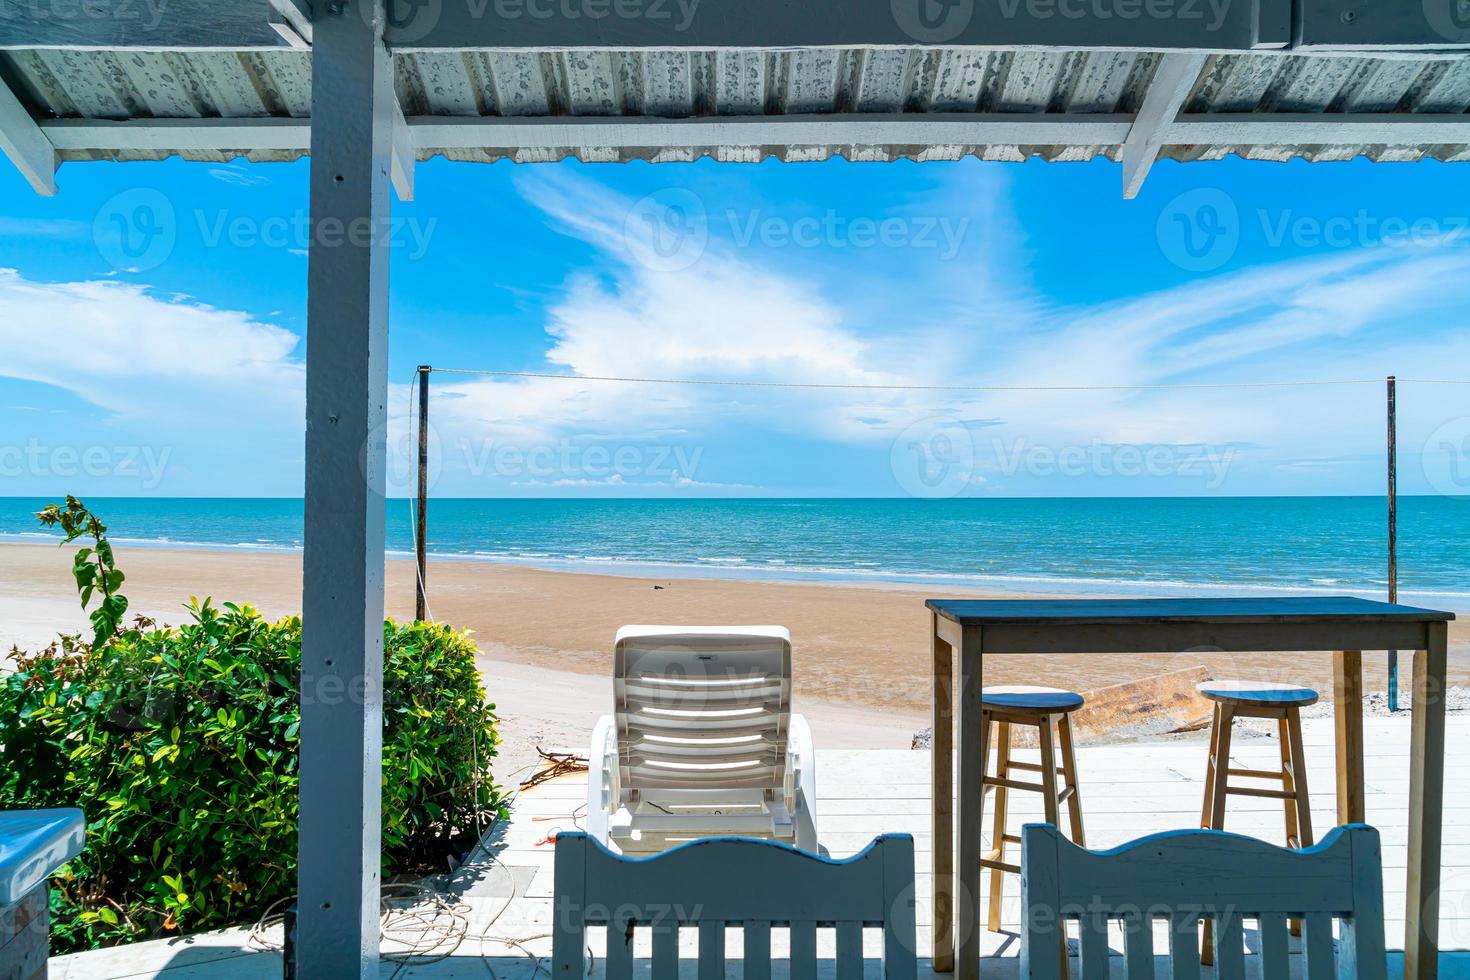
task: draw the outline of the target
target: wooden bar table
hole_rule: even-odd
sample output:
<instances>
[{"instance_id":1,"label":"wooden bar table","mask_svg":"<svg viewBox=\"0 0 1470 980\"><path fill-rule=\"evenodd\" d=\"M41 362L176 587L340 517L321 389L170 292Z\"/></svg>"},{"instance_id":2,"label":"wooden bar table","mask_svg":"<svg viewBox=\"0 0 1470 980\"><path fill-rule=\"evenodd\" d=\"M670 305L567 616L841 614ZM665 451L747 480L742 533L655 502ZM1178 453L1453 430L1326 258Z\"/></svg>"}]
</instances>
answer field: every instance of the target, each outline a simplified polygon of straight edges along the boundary
<instances>
[{"instance_id":1,"label":"wooden bar table","mask_svg":"<svg viewBox=\"0 0 1470 980\"><path fill-rule=\"evenodd\" d=\"M981 704L983 657L1018 655L1333 651L1338 823L1364 822L1362 683L1362 651L1413 650L1411 773L1409 800L1405 977L1432 980L1437 976L1438 895L1441 855L1447 631L1450 613L1348 597L1283 597L1109 600L931 600L933 680L933 969L971 980L979 977L981 938L980 906L982 777L986 748L982 743Z\"/></svg>"}]
</instances>

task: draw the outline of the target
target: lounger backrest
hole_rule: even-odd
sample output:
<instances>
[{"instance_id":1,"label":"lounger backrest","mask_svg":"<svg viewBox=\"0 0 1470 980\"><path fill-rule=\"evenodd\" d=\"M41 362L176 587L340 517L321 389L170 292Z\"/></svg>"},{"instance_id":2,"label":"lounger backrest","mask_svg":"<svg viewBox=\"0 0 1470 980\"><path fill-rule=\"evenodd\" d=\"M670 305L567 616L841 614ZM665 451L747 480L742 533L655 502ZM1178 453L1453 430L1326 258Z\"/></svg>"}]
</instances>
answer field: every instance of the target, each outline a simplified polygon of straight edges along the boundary
<instances>
[{"instance_id":1,"label":"lounger backrest","mask_svg":"<svg viewBox=\"0 0 1470 980\"><path fill-rule=\"evenodd\" d=\"M788 630L778 626L710 627L626 626L618 631L615 642L615 706L618 734L620 794L624 802L645 790L751 790L770 798L783 789L791 687L791 648Z\"/></svg>"},{"instance_id":2,"label":"lounger backrest","mask_svg":"<svg viewBox=\"0 0 1470 980\"><path fill-rule=\"evenodd\" d=\"M650 858L617 856L583 833L559 833L556 838L553 921L553 973L556 980L580 980L586 975L586 926L606 926L605 975L610 980L632 978L635 931L647 928L652 940L651 980L676 980L679 976L679 929L697 931L698 980L723 980L727 975L725 943L727 927L743 930L743 976L749 980L772 977L771 927L789 927L789 977L817 977L818 928L831 928L835 934L836 977L862 977L864 927L882 928L883 974L887 980L913 980L916 970L914 843L910 835L882 835L855 857L834 861L775 842L742 838L713 838L689 843Z\"/></svg>"},{"instance_id":3,"label":"lounger backrest","mask_svg":"<svg viewBox=\"0 0 1470 980\"><path fill-rule=\"evenodd\" d=\"M1223 831L1179 831L1146 837L1109 851L1089 852L1064 839L1052 825L1027 825L1022 832L1022 903L1026 913L1021 969L1022 980L1065 980L1057 929L1062 919L1079 921L1081 939L1081 980L1105 980L1109 975L1108 925L1121 923L1128 980L1154 979L1154 921L1166 924L1169 946L1157 952L1173 961L1165 974L1179 979L1200 977L1199 919L1213 920L1215 975L1221 980L1244 980L1243 921L1254 922L1261 969L1251 973L1269 980L1289 980L1288 919L1303 919L1301 976L1306 980L1385 980L1386 966L1381 859L1378 832L1369 826L1351 825L1334 829L1315 847L1294 851ZM1340 963L1334 964L1333 918L1341 919Z\"/></svg>"}]
</instances>

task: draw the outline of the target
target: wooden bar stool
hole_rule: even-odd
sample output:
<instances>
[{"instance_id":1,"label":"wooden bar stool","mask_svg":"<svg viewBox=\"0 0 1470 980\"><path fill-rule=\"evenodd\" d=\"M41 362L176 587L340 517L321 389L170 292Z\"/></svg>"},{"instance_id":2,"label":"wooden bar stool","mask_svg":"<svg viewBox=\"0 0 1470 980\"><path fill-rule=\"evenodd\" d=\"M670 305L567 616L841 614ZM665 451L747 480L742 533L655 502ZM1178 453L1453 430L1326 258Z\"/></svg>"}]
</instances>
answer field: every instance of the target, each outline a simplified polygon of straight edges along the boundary
<instances>
[{"instance_id":1,"label":"wooden bar stool","mask_svg":"<svg viewBox=\"0 0 1470 980\"><path fill-rule=\"evenodd\" d=\"M1003 881L1002 873L1020 874L1020 865L1005 861L1006 843L1020 844L1020 836L1006 833L1008 793L1013 790L1042 793L1046 822L1061 828L1060 807L1064 802L1068 805L1072 841L1083 847L1085 842L1069 714L1084 705L1081 694L1055 688L1019 685L984 688L982 694L981 726L982 732L982 794L994 794L994 815L992 849L979 863L990 872L988 929L999 932ZM1031 726L1038 731L1039 764L1020 762L1011 759L1011 725ZM1014 770L1039 774L1040 783L1021 781L1011 777ZM989 745L996 744L995 775L989 775Z\"/></svg>"},{"instance_id":2,"label":"wooden bar stool","mask_svg":"<svg viewBox=\"0 0 1470 980\"><path fill-rule=\"evenodd\" d=\"M1283 800L1287 847L1302 849L1314 844L1300 716L1300 709L1318 702L1319 693L1308 688L1285 684L1250 681L1211 681L1197 685L1198 693L1215 703L1204 789L1201 822L1202 829L1224 830L1226 797L1234 795ZM1238 718L1263 718L1277 721L1281 762L1280 771L1231 768L1229 760L1233 722ZM1210 966L1213 954L1211 922L1205 921L1201 962ZM1281 789L1231 785L1230 777L1281 782ZM1300 922L1292 921L1292 934L1300 935Z\"/></svg>"}]
</instances>

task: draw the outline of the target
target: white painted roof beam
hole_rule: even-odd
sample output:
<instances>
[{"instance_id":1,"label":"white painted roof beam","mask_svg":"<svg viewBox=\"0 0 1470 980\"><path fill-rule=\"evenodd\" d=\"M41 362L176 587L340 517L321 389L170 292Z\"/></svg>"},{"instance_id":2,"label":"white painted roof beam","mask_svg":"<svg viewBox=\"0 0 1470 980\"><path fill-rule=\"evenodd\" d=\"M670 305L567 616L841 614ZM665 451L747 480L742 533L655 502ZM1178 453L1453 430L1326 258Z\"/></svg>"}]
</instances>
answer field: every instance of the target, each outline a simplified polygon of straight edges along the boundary
<instances>
[{"instance_id":1,"label":"white painted roof beam","mask_svg":"<svg viewBox=\"0 0 1470 980\"><path fill-rule=\"evenodd\" d=\"M37 192L45 196L53 196L56 192L55 173L57 165L56 153L52 144L29 113L4 82L0 80L0 149L12 162Z\"/></svg>"},{"instance_id":2,"label":"white painted roof beam","mask_svg":"<svg viewBox=\"0 0 1470 980\"><path fill-rule=\"evenodd\" d=\"M415 137L408 124L396 95L392 100L392 147L390 156L391 180L398 199L404 202L413 201L416 154Z\"/></svg>"},{"instance_id":3,"label":"white painted roof beam","mask_svg":"<svg viewBox=\"0 0 1470 980\"><path fill-rule=\"evenodd\" d=\"M1200 53L1163 55L1121 150L1124 198L1135 198L1161 149L1166 128L1174 122L1198 79L1208 56Z\"/></svg>"},{"instance_id":4,"label":"white painted roof beam","mask_svg":"<svg viewBox=\"0 0 1470 980\"><path fill-rule=\"evenodd\" d=\"M604 146L655 149L697 146L828 145L1123 145L1138 129L1134 116L1123 114L1010 114L841 114L672 119L656 117L407 117L395 140L396 167L406 172L417 149L500 149ZM1212 113L1180 116L1158 128L1153 138L1158 145L1387 145L1470 144L1470 113ZM40 133L56 150L100 153L142 150L172 152L308 151L310 138L309 119L268 117L230 119L46 120L39 124Z\"/></svg>"}]
</instances>

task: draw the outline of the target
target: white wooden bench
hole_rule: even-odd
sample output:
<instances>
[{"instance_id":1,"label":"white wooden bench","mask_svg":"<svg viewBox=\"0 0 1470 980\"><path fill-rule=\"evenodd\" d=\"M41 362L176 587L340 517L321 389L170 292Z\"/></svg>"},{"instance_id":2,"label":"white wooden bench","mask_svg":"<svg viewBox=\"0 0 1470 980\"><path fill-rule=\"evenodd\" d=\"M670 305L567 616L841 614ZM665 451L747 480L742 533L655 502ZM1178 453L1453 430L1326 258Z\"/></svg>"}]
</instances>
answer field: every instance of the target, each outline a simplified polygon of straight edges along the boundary
<instances>
[{"instance_id":1,"label":"white wooden bench","mask_svg":"<svg viewBox=\"0 0 1470 980\"><path fill-rule=\"evenodd\" d=\"M863 928L880 927L883 932L883 975L890 980L913 980L916 970L914 844L909 835L882 835L855 857L834 861L777 842L745 838L715 838L691 842L654 857L630 858L613 853L584 833L562 833L556 837L553 942L554 975L561 980L579 980L585 975L586 926L607 925L606 974L609 980L625 980L632 975L634 928L647 927L652 935L652 980L676 980L679 973L679 928L698 929L698 978L708 980L726 976L725 933L728 926L742 928L745 980L769 980L771 973L771 928L790 929L790 977L811 979L817 975L817 928L832 927L836 936L836 976L841 980L863 976Z\"/></svg>"},{"instance_id":2,"label":"white wooden bench","mask_svg":"<svg viewBox=\"0 0 1470 980\"><path fill-rule=\"evenodd\" d=\"M1081 980L1105 980L1109 973L1108 924L1120 920L1125 934L1125 961L1128 980L1154 980L1153 922L1167 919L1172 977L1178 980L1200 977L1199 921L1214 921L1213 947L1216 976L1222 980L1244 980L1244 920L1256 922L1262 980L1287 980L1291 975L1288 956L1288 918L1303 919L1301 976L1307 980L1384 980L1386 973L1381 862L1378 831L1362 824L1336 828L1314 847L1298 850L1277 847L1253 838L1212 830L1166 832L1140 839L1108 851L1091 852L1068 842L1052 825L1027 825L1022 832L1022 903L1025 914L1021 960L1022 980L1062 980L1067 974L1058 933L1066 921L1078 921L1081 940ZM1340 963L1334 963L1333 919L1341 920Z\"/></svg>"}]
</instances>

